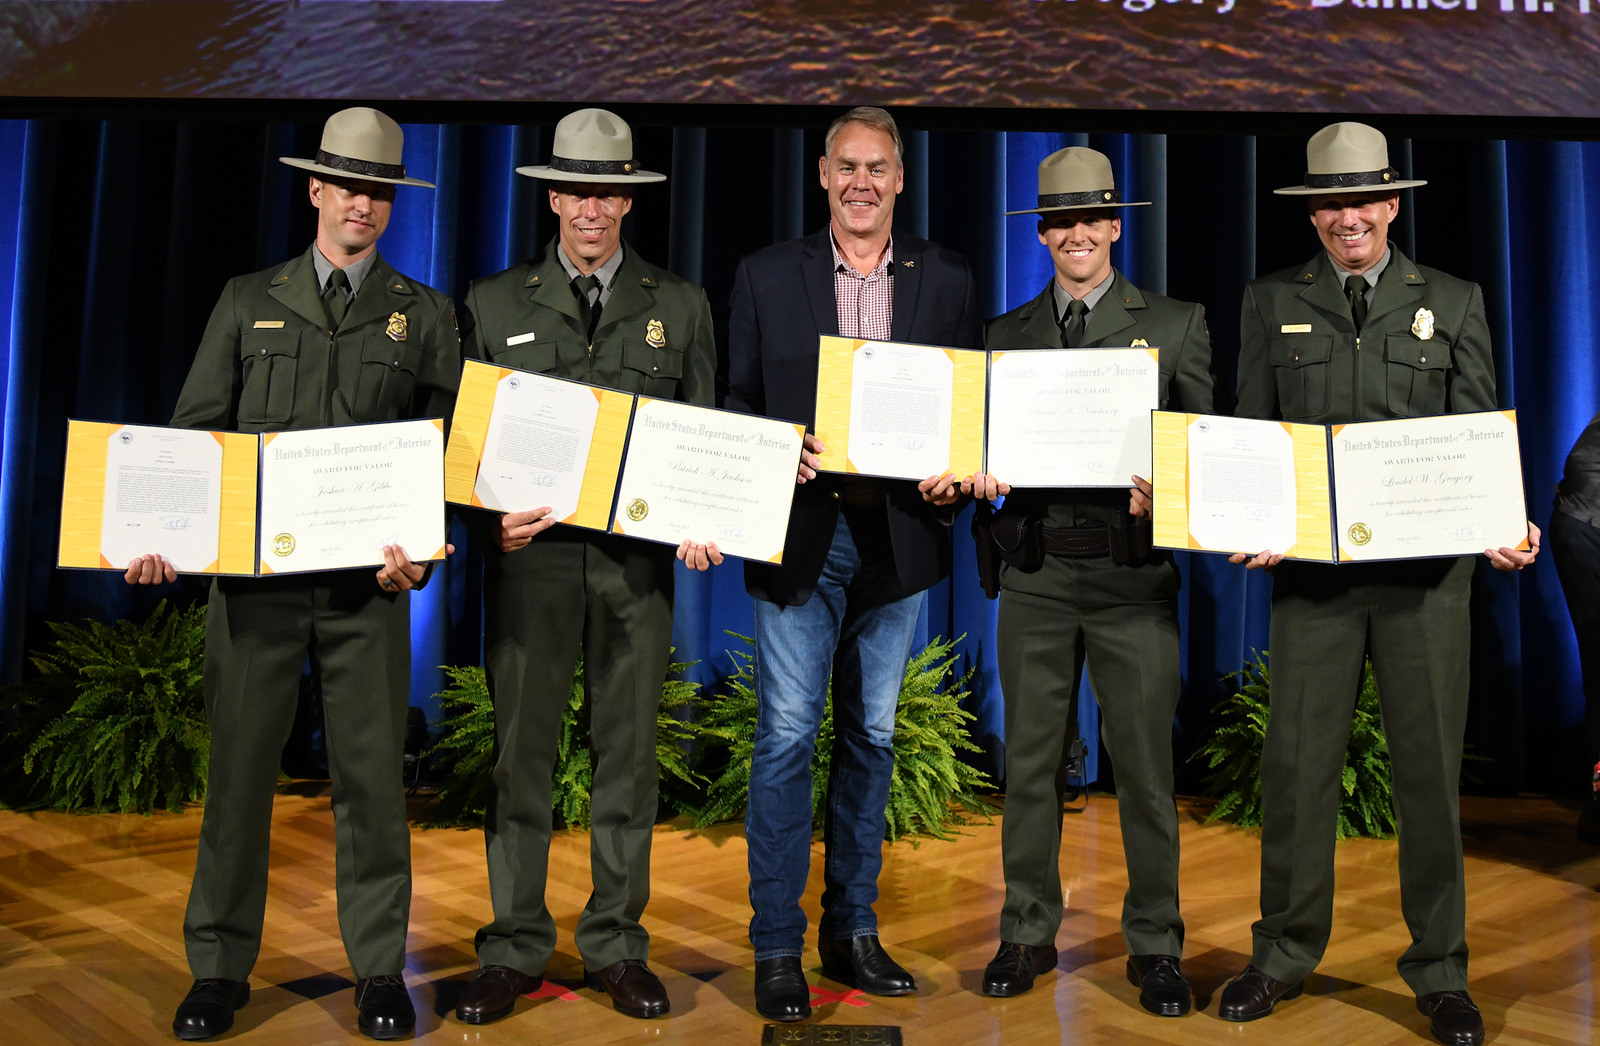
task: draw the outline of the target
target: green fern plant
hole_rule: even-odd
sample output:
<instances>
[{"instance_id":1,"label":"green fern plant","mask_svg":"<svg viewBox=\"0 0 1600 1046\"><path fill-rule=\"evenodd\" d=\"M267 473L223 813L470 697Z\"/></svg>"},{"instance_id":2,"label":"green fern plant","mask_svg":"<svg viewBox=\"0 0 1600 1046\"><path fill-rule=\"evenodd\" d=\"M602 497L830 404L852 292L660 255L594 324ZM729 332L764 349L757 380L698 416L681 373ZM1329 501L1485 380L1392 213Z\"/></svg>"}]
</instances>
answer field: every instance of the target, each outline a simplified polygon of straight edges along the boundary
<instances>
[{"instance_id":1,"label":"green fern plant","mask_svg":"<svg viewBox=\"0 0 1600 1046\"><path fill-rule=\"evenodd\" d=\"M444 666L450 685L437 696L443 711L443 736L422 755L443 772L431 807L420 823L426 827L482 827L491 792L495 737L493 711L483 667ZM588 828L593 771L587 707L584 695L584 668L581 656L574 672L558 738L552 781L552 801L558 825ZM673 662L662 688L656 747L658 767L662 777L697 786L705 781L689 766L688 743L694 741L695 731L679 717L693 708L699 684L671 677L679 676L691 665Z\"/></svg>"},{"instance_id":2,"label":"green fern plant","mask_svg":"<svg viewBox=\"0 0 1600 1046\"><path fill-rule=\"evenodd\" d=\"M1226 678L1238 680L1236 692L1215 707L1224 722L1190 758L1204 763L1208 771L1204 779L1205 792L1217 800L1205 823L1223 820L1244 827L1259 827L1262 820L1260 768L1262 748L1270 715L1270 673L1266 654L1257 652L1244 668ZM1364 665L1341 782L1337 837L1393 835L1397 824L1393 809L1392 776L1374 673L1370 661Z\"/></svg>"},{"instance_id":3,"label":"green fern plant","mask_svg":"<svg viewBox=\"0 0 1600 1046\"><path fill-rule=\"evenodd\" d=\"M22 779L15 804L27 808L150 813L157 808L175 810L205 795L210 740L202 691L205 627L205 606L172 609L162 600L146 621L48 623L54 642L30 656L38 676L7 689L20 736L13 738L13 753L21 746Z\"/></svg>"},{"instance_id":4,"label":"green fern plant","mask_svg":"<svg viewBox=\"0 0 1600 1046\"><path fill-rule=\"evenodd\" d=\"M928 835L947 840L970 813L990 817L996 810L978 794L989 786L987 775L959 759L958 751L980 751L967 734L966 725L975 717L962 708L974 668L955 678L955 642L936 639L908 662L897 707L894 745L895 766L886 813L886 835L891 841ZM729 651L735 668L719 698L701 701L699 727L701 744L726 751L727 763L708 789L705 804L691 811L697 828L741 817L747 803L757 704L751 651L747 649ZM831 685L812 762L812 824L821 826L834 741ZM750 645L750 637L736 636Z\"/></svg>"}]
</instances>

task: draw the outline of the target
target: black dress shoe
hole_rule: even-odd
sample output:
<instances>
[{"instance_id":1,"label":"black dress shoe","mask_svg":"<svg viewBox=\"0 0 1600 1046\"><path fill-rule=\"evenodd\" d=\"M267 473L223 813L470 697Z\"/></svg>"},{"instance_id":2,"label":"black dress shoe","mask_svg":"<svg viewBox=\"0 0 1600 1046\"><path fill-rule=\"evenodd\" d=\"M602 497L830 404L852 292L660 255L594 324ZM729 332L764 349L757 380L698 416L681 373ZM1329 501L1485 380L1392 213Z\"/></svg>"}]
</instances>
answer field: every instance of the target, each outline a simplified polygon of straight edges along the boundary
<instances>
[{"instance_id":1,"label":"black dress shoe","mask_svg":"<svg viewBox=\"0 0 1600 1046\"><path fill-rule=\"evenodd\" d=\"M649 969L644 960L624 959L597 971L585 970L584 979L586 987L604 991L611 997L616 1010L632 1017L648 1019L669 1013L670 1002L664 986L657 976Z\"/></svg>"},{"instance_id":2,"label":"black dress shoe","mask_svg":"<svg viewBox=\"0 0 1600 1046\"><path fill-rule=\"evenodd\" d=\"M1425 994L1417 998L1417 1005L1420 1012L1430 1018L1430 1031L1439 1042L1452 1046L1477 1046L1484 1041L1485 1031L1480 1012L1465 990L1450 990Z\"/></svg>"},{"instance_id":3,"label":"black dress shoe","mask_svg":"<svg viewBox=\"0 0 1600 1046\"><path fill-rule=\"evenodd\" d=\"M756 1008L759 1015L768 1019L783 1022L799 1021L811 1016L810 991L804 975L801 961L798 956L781 956L775 958L756 961L754 991Z\"/></svg>"},{"instance_id":4,"label":"black dress shoe","mask_svg":"<svg viewBox=\"0 0 1600 1046\"><path fill-rule=\"evenodd\" d=\"M1029 991L1038 975L1055 968L1059 955L1053 945L1026 945L1002 941L995 956L985 968L981 991L983 995L994 997L1012 997Z\"/></svg>"},{"instance_id":5,"label":"black dress shoe","mask_svg":"<svg viewBox=\"0 0 1600 1046\"><path fill-rule=\"evenodd\" d=\"M1140 988L1139 1002L1149 1012L1166 1017L1182 1016L1190 1011L1192 1003L1190 986L1182 974L1178 956L1159 955L1130 956L1126 965L1129 981Z\"/></svg>"},{"instance_id":6,"label":"black dress shoe","mask_svg":"<svg viewBox=\"0 0 1600 1046\"><path fill-rule=\"evenodd\" d=\"M481 1024L493 1022L510 1014L518 998L539 988L543 977L526 975L509 966L491 964L478 970L473 981L464 988L459 998L455 1012L458 1019L467 1024Z\"/></svg>"},{"instance_id":7,"label":"black dress shoe","mask_svg":"<svg viewBox=\"0 0 1600 1046\"><path fill-rule=\"evenodd\" d=\"M883 948L876 934L864 934L844 940L825 936L819 937L818 948L824 976L867 993L882 996L901 996L915 993L916 985L913 976L892 959Z\"/></svg>"},{"instance_id":8,"label":"black dress shoe","mask_svg":"<svg viewBox=\"0 0 1600 1046\"><path fill-rule=\"evenodd\" d=\"M214 978L202 978L196 980L176 1011L172 1025L175 1036L183 1040L200 1040L218 1035L228 1030L233 1024L235 1011L248 1003L250 991L248 982Z\"/></svg>"},{"instance_id":9,"label":"black dress shoe","mask_svg":"<svg viewBox=\"0 0 1600 1046\"><path fill-rule=\"evenodd\" d=\"M1254 1020L1269 1015L1277 1002L1299 996L1303 989L1303 981L1287 984L1274 980L1252 965L1248 965L1244 971L1224 986L1218 1006L1218 1016L1224 1020L1243 1022Z\"/></svg>"},{"instance_id":10,"label":"black dress shoe","mask_svg":"<svg viewBox=\"0 0 1600 1046\"><path fill-rule=\"evenodd\" d=\"M392 1040L410 1034L415 1026L415 1010L402 978L399 974L365 977L358 981L355 992L355 1001L358 1008L358 1029L365 1035L376 1040Z\"/></svg>"}]
</instances>

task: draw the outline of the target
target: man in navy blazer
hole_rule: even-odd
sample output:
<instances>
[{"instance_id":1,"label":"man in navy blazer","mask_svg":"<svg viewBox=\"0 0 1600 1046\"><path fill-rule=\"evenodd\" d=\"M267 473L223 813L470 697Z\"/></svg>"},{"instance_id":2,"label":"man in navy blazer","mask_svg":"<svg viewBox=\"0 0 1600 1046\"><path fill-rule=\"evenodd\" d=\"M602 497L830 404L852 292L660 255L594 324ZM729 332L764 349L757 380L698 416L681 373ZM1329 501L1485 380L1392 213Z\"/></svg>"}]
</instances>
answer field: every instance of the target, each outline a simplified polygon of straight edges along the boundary
<instances>
[{"instance_id":1,"label":"man in navy blazer","mask_svg":"<svg viewBox=\"0 0 1600 1046\"><path fill-rule=\"evenodd\" d=\"M755 598L755 677L758 711L746 821L758 1013L789 1022L810 1015L809 993L800 961L808 921L799 903L806 885L812 827L810 767L831 679L835 733L825 824L825 878L818 946L825 975L875 995L914 993L915 980L882 950L873 909L891 776L896 703L926 590L949 571L949 507L959 495L952 475L915 482L817 473L818 440L808 433L781 565L747 563L746 588ZM973 279L965 257L893 228L893 205L903 186L903 144L892 117L881 109L857 107L833 121L818 174L829 196L830 226L817 234L768 247L741 260L731 295L727 408L814 425L819 334L960 347L977 346L980 322Z\"/></svg>"}]
</instances>

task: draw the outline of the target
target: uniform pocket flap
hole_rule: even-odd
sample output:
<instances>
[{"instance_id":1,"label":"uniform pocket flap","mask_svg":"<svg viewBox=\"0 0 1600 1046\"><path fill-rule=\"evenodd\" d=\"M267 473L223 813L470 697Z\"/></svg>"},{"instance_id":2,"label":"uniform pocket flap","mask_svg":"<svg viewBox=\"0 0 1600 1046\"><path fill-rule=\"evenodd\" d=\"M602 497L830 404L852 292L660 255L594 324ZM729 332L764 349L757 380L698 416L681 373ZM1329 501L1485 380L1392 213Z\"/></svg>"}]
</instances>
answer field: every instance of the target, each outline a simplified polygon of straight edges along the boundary
<instances>
[{"instance_id":1,"label":"uniform pocket flap","mask_svg":"<svg viewBox=\"0 0 1600 1046\"><path fill-rule=\"evenodd\" d=\"M623 345L623 365L650 377L678 379L682 376L684 354L669 347L655 348L641 340L637 341L630 338Z\"/></svg>"},{"instance_id":2,"label":"uniform pocket flap","mask_svg":"<svg viewBox=\"0 0 1600 1046\"><path fill-rule=\"evenodd\" d=\"M1451 354L1448 344L1441 340L1423 340L1406 333L1389 333L1385 340L1385 360L1389 363L1398 364L1421 370L1440 370L1450 368Z\"/></svg>"},{"instance_id":3,"label":"uniform pocket flap","mask_svg":"<svg viewBox=\"0 0 1600 1046\"><path fill-rule=\"evenodd\" d=\"M1270 358L1272 365L1280 367L1301 367L1306 365L1327 363L1331 357L1333 339L1331 335L1304 334L1273 337L1270 343Z\"/></svg>"},{"instance_id":4,"label":"uniform pocket flap","mask_svg":"<svg viewBox=\"0 0 1600 1046\"><path fill-rule=\"evenodd\" d=\"M299 357L300 333L297 329L249 329L241 331L240 350L241 359L262 358L274 356L282 356L295 358Z\"/></svg>"}]
</instances>

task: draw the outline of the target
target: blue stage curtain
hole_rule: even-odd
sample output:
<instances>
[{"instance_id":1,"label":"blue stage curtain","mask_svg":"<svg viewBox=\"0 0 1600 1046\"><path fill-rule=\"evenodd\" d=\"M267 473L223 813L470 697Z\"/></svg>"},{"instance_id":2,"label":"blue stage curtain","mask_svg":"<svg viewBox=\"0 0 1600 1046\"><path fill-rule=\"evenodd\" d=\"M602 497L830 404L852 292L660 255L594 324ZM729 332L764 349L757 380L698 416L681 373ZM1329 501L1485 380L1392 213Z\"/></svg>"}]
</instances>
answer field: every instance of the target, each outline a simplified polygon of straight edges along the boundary
<instances>
[{"instance_id":1,"label":"blue stage curtain","mask_svg":"<svg viewBox=\"0 0 1600 1046\"><path fill-rule=\"evenodd\" d=\"M197 599L205 583L187 577L164 591L131 590L116 574L54 569L66 418L162 424L169 415L209 311L228 276L268 266L301 251L315 230L303 173L277 163L277 156L312 154L321 126L241 120L39 120L0 121L0 307L8 318L0 399L0 612L6 680L23 673L26 651L46 639L43 621L146 613L158 598ZM923 129L905 112L907 179L898 210L901 226L967 253L988 315L1032 298L1052 274L1031 217L1002 213L1034 206L1037 162L1061 146L1085 143L1109 154L1124 197L1153 204L1127 210L1113 261L1142 287L1208 306L1222 412L1231 408L1242 284L1256 274L1302 263L1319 249L1300 202L1270 190L1301 181L1305 136L1124 135ZM1600 183L1600 143L1421 139L1393 141L1395 166L1431 184L1405 195L1391 236L1410 256L1483 284L1495 339L1501 406L1518 408L1529 514L1543 528L1566 449L1600 404L1595 309L1600 217L1586 202ZM639 162L671 175L666 185L640 188L625 231L639 251L706 287L720 331L738 255L824 226L828 209L816 175L822 128L761 128L757 109L746 127L673 127L662 110L634 119ZM401 189L382 252L402 270L461 298L468 282L535 254L555 231L542 183L513 174L514 166L547 162L549 126L407 124L407 165L438 190ZM1562 760L1573 761L1582 701L1574 643L1554 570L1544 562L1519 576L1480 568L1474 602L1473 707L1468 739L1488 761L1474 766L1482 785L1495 789L1554 786ZM1267 642L1270 581L1211 556L1181 555L1185 694L1178 716L1180 754L1191 750L1214 725L1212 707L1228 690L1227 676ZM960 669L973 668L971 709L983 768L998 776L1003 763L1001 697L994 659L994 607L977 588L966 512L956 522L952 578L931 590L918 641L959 637ZM415 599L413 702L432 710L440 666L481 660L481 556L458 524L451 532L458 549L440 579ZM732 671L752 614L736 561L704 576L679 570L675 645L692 678L714 687ZM1081 724L1092 738L1098 718L1085 690ZM1091 779L1108 772L1091 745Z\"/></svg>"}]
</instances>

